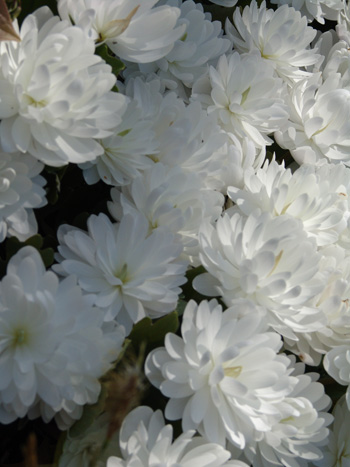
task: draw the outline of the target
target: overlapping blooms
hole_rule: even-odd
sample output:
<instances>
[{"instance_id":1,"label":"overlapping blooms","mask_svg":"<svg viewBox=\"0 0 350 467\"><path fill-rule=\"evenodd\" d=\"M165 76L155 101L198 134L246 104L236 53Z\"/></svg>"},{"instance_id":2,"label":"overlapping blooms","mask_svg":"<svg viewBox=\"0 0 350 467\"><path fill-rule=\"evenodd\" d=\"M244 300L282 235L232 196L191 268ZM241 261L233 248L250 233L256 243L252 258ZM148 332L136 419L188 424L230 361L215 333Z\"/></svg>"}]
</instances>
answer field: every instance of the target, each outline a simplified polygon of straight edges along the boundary
<instances>
[{"instance_id":1,"label":"overlapping blooms","mask_svg":"<svg viewBox=\"0 0 350 467\"><path fill-rule=\"evenodd\" d=\"M37 233L37 224L33 209L42 207L47 203L43 186L47 183L44 178L38 174L42 171L43 165L28 154L23 155L19 153L9 154L0 151L0 243L8 236L15 236L23 242L33 235Z\"/></svg>"},{"instance_id":2,"label":"overlapping blooms","mask_svg":"<svg viewBox=\"0 0 350 467\"><path fill-rule=\"evenodd\" d=\"M336 73L332 74L323 82L320 74L316 73L309 78L304 79L297 83L290 91L290 119L285 129L278 130L275 134L276 140L281 147L288 149L299 164L307 163L314 164L323 159L332 162L342 162L349 166L350 154L350 144L348 136L350 129L350 89L342 87L340 74Z\"/></svg>"},{"instance_id":3,"label":"overlapping blooms","mask_svg":"<svg viewBox=\"0 0 350 467\"><path fill-rule=\"evenodd\" d=\"M83 170L84 178L88 184L93 184L101 180L105 183L114 186L122 186L128 184L138 175L148 168L153 166L154 161L148 156L158 151L158 146L153 129L153 119L147 117L146 113L136 100L137 99L129 100L121 123L117 126L112 135L99 141L103 149L103 153L94 160L80 165Z\"/></svg>"},{"instance_id":4,"label":"overlapping blooms","mask_svg":"<svg viewBox=\"0 0 350 467\"><path fill-rule=\"evenodd\" d=\"M172 89L179 87L177 93L184 98L188 97L188 88L192 88L194 82L201 76L205 74L208 65L215 65L218 58L228 50L230 46L230 41L222 37L223 33L220 21L211 21L211 14L203 12L203 6L199 3L195 3L191 0L173 0L167 1L163 0L161 3L177 7L182 11L178 20L178 24L186 25L186 31L183 36L176 41L172 50L163 58L151 64L139 64L138 69L145 75L152 73L156 73L162 80L166 86Z\"/></svg>"},{"instance_id":5,"label":"overlapping blooms","mask_svg":"<svg viewBox=\"0 0 350 467\"><path fill-rule=\"evenodd\" d=\"M264 432L261 438L255 445L247 446L244 453L254 466L269 467L273 465L303 467L308 467L311 462L316 462L323 457L323 449L328 441L329 431L327 427L333 419L331 414L326 413L330 406L330 399L324 392L323 386L316 381L320 376L316 373L303 374L306 367L301 363L295 363L295 359L291 359L294 368L289 377L296 377L297 381L292 392L279 403L277 402L276 407L282 415L282 419L276 421L270 432Z\"/></svg>"},{"instance_id":6,"label":"overlapping blooms","mask_svg":"<svg viewBox=\"0 0 350 467\"><path fill-rule=\"evenodd\" d=\"M60 282L54 272L46 271L39 253L31 246L22 249L10 259L7 270L7 274L0 283L0 349L1 353L0 412L0 422L7 424L26 415L30 418L42 417L46 423L54 417L59 427L64 430L81 417L84 404L96 403L101 388L99 378L110 369L120 350L124 339L124 330L115 325L103 326L103 311L92 306L91 298L84 297L73 276Z\"/></svg>"},{"instance_id":7,"label":"overlapping blooms","mask_svg":"<svg viewBox=\"0 0 350 467\"><path fill-rule=\"evenodd\" d=\"M5 31L11 23L0 24L0 269L4 274L0 286L0 422L4 424L40 417L65 431L81 418L67 434L58 464L63 467L85 464L132 467L178 466L299 467L345 465L348 453L346 414L350 406L350 166L350 6L345 0L273 0L268 3L213 0L217 5L236 8L229 11L197 0L58 0L58 17L45 6L14 25L21 41L11 41ZM46 270L38 251L21 245L14 237L32 244L43 244L45 261L58 233L55 273ZM142 361L152 386L146 396L152 407L138 407L123 419L141 399ZM336 419L329 433L331 399L326 396L318 372L334 402L344 393L334 413ZM336 29L320 34L320 24L330 19L338 22ZM218 299L195 304L198 292ZM123 368L130 368L130 362L137 368L124 378ZM305 364L313 365L318 373L305 373ZM87 210L87 230L78 228L85 216ZM45 183L50 206L36 211L46 203ZM166 424L159 409L165 407ZM8 462L2 453L0 463Z\"/></svg>"},{"instance_id":8,"label":"overlapping blooms","mask_svg":"<svg viewBox=\"0 0 350 467\"><path fill-rule=\"evenodd\" d=\"M106 215L90 216L88 223L88 232L63 224L58 231L58 237L60 244L58 248L60 265L54 265L54 270L63 275L76 274L79 284L86 293L93 295L92 299L96 305L105 311L105 321L117 320L129 333L133 324L148 316L152 318L160 317L174 310L181 290L179 286L186 282L185 273L187 263L178 259L182 251L182 246L174 241L173 234L168 231L159 230L149 233L149 223L142 213L124 215L119 224L113 224Z\"/></svg>"},{"instance_id":9,"label":"overlapping blooms","mask_svg":"<svg viewBox=\"0 0 350 467\"><path fill-rule=\"evenodd\" d=\"M104 149L104 153L94 161L83 165L84 175L88 183L96 183L100 178L107 183L116 186L129 185L135 177L154 165L154 163L160 162L169 167L179 167L189 172L196 172L208 186L219 184L214 178L221 167L219 156L215 158L215 152L223 146L226 140L225 135L221 134L219 128L201 107L199 103L192 103L187 105L173 92L163 95L161 91L161 81L157 78L145 83L139 78L128 80L125 90L126 95L132 99L125 114L125 119L116 129L114 135L100 141Z\"/></svg>"},{"instance_id":10,"label":"overlapping blooms","mask_svg":"<svg viewBox=\"0 0 350 467\"><path fill-rule=\"evenodd\" d=\"M112 190L112 202L108 203L109 210L116 220L121 220L125 214L135 215L140 211L148 219L150 230L165 229L173 233L176 240L182 245L184 256L193 263L199 266L198 254L199 250L198 239L198 233L201 223L205 220L214 223L221 214L224 198L219 192L206 189L201 180L195 173L186 173L178 167L167 169L162 163L157 163L142 176L137 177L132 184L126 187L120 193L117 189Z\"/></svg>"},{"instance_id":11,"label":"overlapping blooms","mask_svg":"<svg viewBox=\"0 0 350 467\"><path fill-rule=\"evenodd\" d=\"M241 53L256 52L274 68L277 74L290 83L310 74L304 68L319 62L320 57L309 45L316 35L316 30L308 26L306 18L293 8L284 5L275 10L266 8L266 1L263 1L259 8L256 1L252 0L251 4L245 7L242 14L238 8L234 11L233 24L227 19L226 24L226 33L231 40L235 49Z\"/></svg>"},{"instance_id":12,"label":"overlapping blooms","mask_svg":"<svg viewBox=\"0 0 350 467\"><path fill-rule=\"evenodd\" d=\"M94 139L105 137L111 134L111 129L119 123L126 106L126 100L122 94L111 92L117 78L112 74L110 66L94 53L94 42L86 37L81 29L53 15L47 7L42 7L33 14L26 17L20 29L21 42L7 41L0 44L0 96L1 108L0 141L3 152L27 152L46 164L53 166L61 166L70 162L79 163L94 159L103 152L103 147Z\"/></svg>"},{"instance_id":13,"label":"overlapping blooms","mask_svg":"<svg viewBox=\"0 0 350 467\"><path fill-rule=\"evenodd\" d=\"M323 268L327 273L328 278L327 283L322 292L316 295L309 302L310 306L319 308L323 313L326 320L323 327L315 331L299 333L297 333L297 340L284 339L285 346L288 350L292 350L301 360L310 365L319 365L323 356L330 350L339 346L347 345L349 341L350 327L350 310L348 305L350 297L350 277L349 254L347 250L337 245L333 245L322 249L322 257Z\"/></svg>"},{"instance_id":14,"label":"overlapping blooms","mask_svg":"<svg viewBox=\"0 0 350 467\"><path fill-rule=\"evenodd\" d=\"M347 406L350 411L350 344L345 345L340 345L330 350L326 355L324 359L324 366L329 375L336 381L341 385L347 386L345 397Z\"/></svg>"},{"instance_id":15,"label":"overlapping blooms","mask_svg":"<svg viewBox=\"0 0 350 467\"><path fill-rule=\"evenodd\" d=\"M207 272L196 277L193 284L196 290L205 295L222 297L227 306L233 305L238 297L247 298L266 308L268 312L266 319L269 325L284 336L296 339L294 332L313 331L323 327L325 320L322 310L309 305L309 300L322 291L325 285L327 277L320 268L321 255L317 250L316 242L312 238L308 238L302 227L302 222L285 214L274 218L271 214L257 210L246 217L238 213L231 215L225 213L214 226L204 223L199 234L200 248L200 259Z\"/></svg>"},{"instance_id":16,"label":"overlapping blooms","mask_svg":"<svg viewBox=\"0 0 350 467\"><path fill-rule=\"evenodd\" d=\"M58 9L61 17L83 28L87 36L93 39L97 45L105 42L118 57L127 60L140 63L151 62L164 56L173 48L174 42L184 34L186 29L185 25L176 26L181 11L177 8L166 5L153 8L158 0L142 0L141 4L138 0L59 0Z\"/></svg>"},{"instance_id":17,"label":"overlapping blooms","mask_svg":"<svg viewBox=\"0 0 350 467\"><path fill-rule=\"evenodd\" d=\"M278 353L282 344L280 334L262 331L259 312L251 302L241 302L223 312L216 300L201 302L199 306L193 301L189 302L185 310L181 329L182 337L169 333L165 339L165 347L154 350L149 354L145 365L147 378L166 396L170 398L165 410L166 417L171 420L182 419L183 430L196 429L210 440L225 446L227 441L244 450L252 464L268 466L271 459L275 465L289 465L283 463L286 459L294 463L296 457L302 466L307 465L304 460L317 459L322 457L317 445L327 437L328 431L326 427L333 418L321 411L328 408L330 400L325 394L321 385L313 382L313 377L302 375L303 366L294 372L290 367L291 362L287 356Z\"/></svg>"},{"instance_id":18,"label":"overlapping blooms","mask_svg":"<svg viewBox=\"0 0 350 467\"><path fill-rule=\"evenodd\" d=\"M324 24L326 19L335 21L339 18L340 12L344 7L344 2L341 0L271 0L271 4L276 4L280 6L286 4L294 8L299 11L302 15L307 17L308 22L312 22L315 18L319 23Z\"/></svg>"},{"instance_id":19,"label":"overlapping blooms","mask_svg":"<svg viewBox=\"0 0 350 467\"><path fill-rule=\"evenodd\" d=\"M219 125L226 131L233 134L241 139L248 136L259 149L273 142L267 135L282 127L286 122L288 115L288 111L282 99L284 88L281 80L274 75L273 68L266 64L257 54L250 54L242 56L235 52L228 56L224 55L219 58L216 68L210 66L208 75L198 80L193 87L192 100L198 100L207 111L207 112L215 117Z\"/></svg>"},{"instance_id":20,"label":"overlapping blooms","mask_svg":"<svg viewBox=\"0 0 350 467\"><path fill-rule=\"evenodd\" d=\"M198 436L194 437L195 430L188 430L181 435L173 442L173 426L165 424L163 416L160 410L153 412L150 407L140 406L133 410L124 421L120 433L119 441L122 457L109 457L106 467L130 467L135 466L150 467L156 465L175 465L181 467L218 467L222 466L241 467L248 467L245 463L238 461L229 461L230 453L218 444L208 442L203 438Z\"/></svg>"},{"instance_id":21,"label":"overlapping blooms","mask_svg":"<svg viewBox=\"0 0 350 467\"><path fill-rule=\"evenodd\" d=\"M326 164L320 167L305 164L292 173L291 169L285 169L284 164L280 165L275 161L270 162L265 162L264 166L256 172L252 169L246 169L244 180L244 187L240 189L233 187L228 188L228 194L243 214L249 215L257 208L264 212L268 212L275 216L286 214L302 220L304 229L310 237L315 238L317 245L322 246L337 242L348 226L349 206L347 196L350 171L342 165Z\"/></svg>"},{"instance_id":22,"label":"overlapping blooms","mask_svg":"<svg viewBox=\"0 0 350 467\"><path fill-rule=\"evenodd\" d=\"M334 467L345 466L347 465L350 453L350 413L343 395L336 404L333 410L334 421L331 428L327 444L322 448L323 458L313 464L319 467Z\"/></svg>"}]
</instances>

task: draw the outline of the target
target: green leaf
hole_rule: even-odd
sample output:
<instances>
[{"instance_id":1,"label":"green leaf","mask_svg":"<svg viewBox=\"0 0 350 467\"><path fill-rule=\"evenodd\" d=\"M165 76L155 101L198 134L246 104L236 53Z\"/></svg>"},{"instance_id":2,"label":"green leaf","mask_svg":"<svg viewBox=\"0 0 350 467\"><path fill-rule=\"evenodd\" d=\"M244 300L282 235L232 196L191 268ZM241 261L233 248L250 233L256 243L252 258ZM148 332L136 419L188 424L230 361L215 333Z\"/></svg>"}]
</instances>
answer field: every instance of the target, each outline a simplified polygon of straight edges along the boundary
<instances>
[{"instance_id":1,"label":"green leaf","mask_svg":"<svg viewBox=\"0 0 350 467\"><path fill-rule=\"evenodd\" d=\"M91 214L86 211L84 211L80 213L73 219L72 225L82 230L87 230L87 222Z\"/></svg>"},{"instance_id":2,"label":"green leaf","mask_svg":"<svg viewBox=\"0 0 350 467\"><path fill-rule=\"evenodd\" d=\"M7 239L6 246L6 257L7 263L10 258L16 254L20 249L26 246L32 246L37 249L41 256L43 261L46 268L52 265L54 261L54 250L51 248L47 248L41 249L44 243L43 237L39 234L36 234L29 238L24 242L20 242L17 237L11 237Z\"/></svg>"},{"instance_id":3,"label":"green leaf","mask_svg":"<svg viewBox=\"0 0 350 467\"><path fill-rule=\"evenodd\" d=\"M50 267L53 264L54 260L54 250L51 248L47 248L43 250L39 250L39 252L41 256L43 261L46 268Z\"/></svg>"},{"instance_id":4,"label":"green leaf","mask_svg":"<svg viewBox=\"0 0 350 467\"><path fill-rule=\"evenodd\" d=\"M7 239L6 246L6 259L9 260L12 256L16 254L23 245L17 238L18 237L9 237L11 238Z\"/></svg>"},{"instance_id":5,"label":"green leaf","mask_svg":"<svg viewBox=\"0 0 350 467\"><path fill-rule=\"evenodd\" d=\"M25 18L39 8L43 6L47 6L50 8L54 15L58 15L57 8L57 0L22 0L21 5L21 12L18 18L19 22L19 24L21 24Z\"/></svg>"},{"instance_id":6,"label":"green leaf","mask_svg":"<svg viewBox=\"0 0 350 467\"><path fill-rule=\"evenodd\" d=\"M95 53L105 60L105 62L111 66L113 74L117 77L119 74L125 67L124 63L113 54L114 55L111 55L112 53L106 44L99 45L96 49Z\"/></svg>"},{"instance_id":7,"label":"green leaf","mask_svg":"<svg viewBox=\"0 0 350 467\"><path fill-rule=\"evenodd\" d=\"M177 305L176 310L178 314L178 316L182 316L186 307L188 302L180 298L178 301Z\"/></svg>"},{"instance_id":8,"label":"green leaf","mask_svg":"<svg viewBox=\"0 0 350 467\"><path fill-rule=\"evenodd\" d=\"M21 12L21 1L19 0L6 0L6 4L8 9L8 11L13 22L17 17L18 17Z\"/></svg>"},{"instance_id":9,"label":"green leaf","mask_svg":"<svg viewBox=\"0 0 350 467\"><path fill-rule=\"evenodd\" d=\"M43 239L40 234L36 234L31 237L24 242L25 245L30 245L39 250L43 245Z\"/></svg>"},{"instance_id":10,"label":"green leaf","mask_svg":"<svg viewBox=\"0 0 350 467\"><path fill-rule=\"evenodd\" d=\"M135 324L129 338L135 346L140 346L144 342L146 342L148 347L154 347L164 342L165 335L170 332L176 333L179 325L178 315L177 311L174 311L159 319L153 323L151 319L147 317Z\"/></svg>"},{"instance_id":11,"label":"green leaf","mask_svg":"<svg viewBox=\"0 0 350 467\"><path fill-rule=\"evenodd\" d=\"M199 303L203 300L207 299L209 297L204 296L198 292L193 289L192 283L195 277L201 274L206 272L205 268L202 266L197 266L199 267L189 269L186 274L187 279L187 283L181 286L182 290L182 298L187 302L191 300L192 299Z\"/></svg>"}]
</instances>

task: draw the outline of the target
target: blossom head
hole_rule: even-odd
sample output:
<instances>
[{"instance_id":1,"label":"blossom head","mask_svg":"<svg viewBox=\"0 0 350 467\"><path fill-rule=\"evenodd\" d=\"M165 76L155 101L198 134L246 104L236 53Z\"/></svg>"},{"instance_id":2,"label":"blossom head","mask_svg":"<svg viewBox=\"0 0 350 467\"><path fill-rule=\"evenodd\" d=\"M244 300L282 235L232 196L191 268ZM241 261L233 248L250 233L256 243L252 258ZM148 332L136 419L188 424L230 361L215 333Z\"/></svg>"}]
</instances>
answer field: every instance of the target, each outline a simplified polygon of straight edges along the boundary
<instances>
[{"instance_id":1,"label":"blossom head","mask_svg":"<svg viewBox=\"0 0 350 467\"><path fill-rule=\"evenodd\" d=\"M28 246L20 250L9 262L7 272L0 285L1 294L0 307L0 349L2 356L0 367L2 376L0 386L0 421L6 424L26 415L30 418L42 417L45 422L49 422L54 416L60 429L66 429L82 415L83 405L96 402L101 388L98 379L110 369L112 363L118 356L124 337L124 330L115 326L103 328L103 313L98 309L92 307L91 300L84 298L75 278L70 277L61 282L53 272L47 271L37 250ZM71 349L74 341L74 353Z\"/></svg>"},{"instance_id":2,"label":"blossom head","mask_svg":"<svg viewBox=\"0 0 350 467\"><path fill-rule=\"evenodd\" d=\"M277 74L289 83L309 74L303 68L318 62L321 57L308 47L316 35L316 30L308 26L306 18L301 16L300 12L284 4L276 10L266 8L265 0L258 8L258 3L254 0L245 7L241 15L239 8L235 9L232 25L228 19L226 23L226 31L233 44L234 48L241 53L247 53L255 51L274 68Z\"/></svg>"},{"instance_id":3,"label":"blossom head","mask_svg":"<svg viewBox=\"0 0 350 467\"><path fill-rule=\"evenodd\" d=\"M284 419L293 414L295 426L303 425L303 411L294 410L303 400L306 385L311 384L312 379L291 375L291 360L279 352L282 342L279 334L272 332L264 332L258 309L250 302L244 300L223 312L215 299L209 302L204 301L197 305L191 300L185 309L181 331L182 338L170 333L166 336L165 347L156 349L149 354L145 366L146 374L150 381L166 396L170 398L165 411L166 417L172 420L181 418L183 430L196 429L209 440L225 446L227 441L240 449L254 448L263 439L267 439L270 450L278 449L278 443L273 444L273 432L278 424L289 423ZM323 440L328 431L319 428L325 424L321 416L310 431L320 433ZM311 396L305 405L308 411L318 418L317 407L313 407ZM329 404L329 398L323 394L320 409ZM312 387L311 392L320 388ZM301 429L300 438L304 435ZM314 441L318 441L316 433Z\"/></svg>"},{"instance_id":4,"label":"blossom head","mask_svg":"<svg viewBox=\"0 0 350 467\"><path fill-rule=\"evenodd\" d=\"M126 106L125 97L118 93L110 92L116 81L110 66L94 53L95 48L93 40L87 38L79 27L73 26L53 15L47 7L42 7L33 14L26 17L20 29L21 42L2 42L0 46L0 89L1 109L0 142L4 152L27 152L46 164L53 166L61 166L71 162L77 163L95 159L99 155L103 153L103 147L94 139L105 137L111 134L111 129L119 123Z\"/></svg>"}]
</instances>

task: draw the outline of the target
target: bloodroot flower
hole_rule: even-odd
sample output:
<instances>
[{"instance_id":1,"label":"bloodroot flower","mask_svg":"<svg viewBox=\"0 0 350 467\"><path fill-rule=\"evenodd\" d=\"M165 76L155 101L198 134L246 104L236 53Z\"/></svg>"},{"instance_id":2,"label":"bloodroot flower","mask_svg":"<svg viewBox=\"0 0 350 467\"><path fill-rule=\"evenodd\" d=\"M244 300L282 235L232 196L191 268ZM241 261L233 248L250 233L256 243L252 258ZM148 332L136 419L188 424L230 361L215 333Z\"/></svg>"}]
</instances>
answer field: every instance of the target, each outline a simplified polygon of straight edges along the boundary
<instances>
[{"instance_id":1,"label":"bloodroot flower","mask_svg":"<svg viewBox=\"0 0 350 467\"><path fill-rule=\"evenodd\" d=\"M55 273L46 270L39 254L33 247L27 246L10 259L7 270L7 274L0 283L0 370L1 374L0 387L0 422L6 424L26 415L30 418L42 417L46 423L55 417L58 427L65 430L77 419L81 417L84 405L96 403L101 389L99 378L109 370L119 354L124 338L124 330L114 325L106 326L103 322L103 312L92 306L92 301L83 295L72 276L60 282Z\"/></svg>"},{"instance_id":2,"label":"bloodroot flower","mask_svg":"<svg viewBox=\"0 0 350 467\"><path fill-rule=\"evenodd\" d=\"M274 459L274 465L300 465L295 463L285 464L284 459L319 459L321 454L316 445L327 437L328 431L324 426L332 420L330 415L318 412L329 406L330 399L325 395L321 384L314 382L314 377L300 374L304 367L291 368L292 360L279 352L282 345L281 335L274 332L263 332L258 309L250 302L244 300L223 312L216 300L202 302L198 305L193 301L189 302L184 312L181 331L182 337L169 333L165 337L165 347L154 349L146 360L145 369L147 377L166 396L170 398L165 409L165 416L171 420L182 419L182 430L196 429L210 441L225 446L227 441L245 452L254 465L269 466L268 459ZM267 460L255 463L265 456Z\"/></svg>"},{"instance_id":3,"label":"bloodroot flower","mask_svg":"<svg viewBox=\"0 0 350 467\"><path fill-rule=\"evenodd\" d=\"M42 7L33 14L26 17L20 29L21 42L7 41L0 43L0 143L5 152L27 152L46 164L53 166L63 166L69 162L80 163L92 160L103 153L105 149L94 139L107 137L112 133L111 129L119 123L126 106L126 98L122 94L111 92L116 80L109 66L98 56L94 54L95 48L93 40L86 37L81 29L53 15L47 7Z\"/></svg>"},{"instance_id":4,"label":"bloodroot flower","mask_svg":"<svg viewBox=\"0 0 350 467\"><path fill-rule=\"evenodd\" d=\"M160 410L153 412L151 408L144 406L140 406L133 410L124 420L120 433L120 446L123 458L115 457L109 457L106 467L151 467L155 466L198 467L219 467L223 466L238 467L248 467L245 463L238 461L229 461L230 453L218 444L207 442L203 437L195 436L195 430L189 430L181 434L177 439L173 441L173 426L165 424L163 416Z\"/></svg>"},{"instance_id":5,"label":"bloodroot flower","mask_svg":"<svg viewBox=\"0 0 350 467\"><path fill-rule=\"evenodd\" d=\"M113 224L105 215L91 216L88 221L88 233L65 224L58 229L58 238L61 244L58 248L60 264L53 268L62 275L76 274L79 284L86 293L94 295L95 304L104 309L106 322L116 319L129 333L133 324L145 317L158 318L174 310L181 290L179 286L186 282L185 274L187 262L177 260L182 251L182 246L174 241L174 235L167 231L155 231L149 234L149 224L146 218L139 213L125 215L119 224Z\"/></svg>"}]
</instances>

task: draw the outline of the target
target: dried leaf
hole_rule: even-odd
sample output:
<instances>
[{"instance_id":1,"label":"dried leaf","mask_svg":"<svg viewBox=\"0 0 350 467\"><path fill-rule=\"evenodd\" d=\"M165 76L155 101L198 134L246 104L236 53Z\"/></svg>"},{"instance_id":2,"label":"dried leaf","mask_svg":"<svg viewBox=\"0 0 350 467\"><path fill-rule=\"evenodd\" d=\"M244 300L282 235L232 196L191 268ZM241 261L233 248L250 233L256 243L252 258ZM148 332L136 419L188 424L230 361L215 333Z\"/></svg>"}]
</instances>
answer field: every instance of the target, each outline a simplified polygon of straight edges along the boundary
<instances>
[{"instance_id":1,"label":"dried leaf","mask_svg":"<svg viewBox=\"0 0 350 467\"><path fill-rule=\"evenodd\" d=\"M129 25L131 20L136 13L140 5L138 5L132 10L126 18L122 19L118 19L110 21L104 28L104 31L101 32L101 38L102 40L106 40L107 38L116 37L121 34L126 30Z\"/></svg>"},{"instance_id":2,"label":"dried leaf","mask_svg":"<svg viewBox=\"0 0 350 467\"><path fill-rule=\"evenodd\" d=\"M12 40L17 42L21 41L21 39L15 30L13 26L12 22L5 0L0 0L0 41Z\"/></svg>"}]
</instances>

